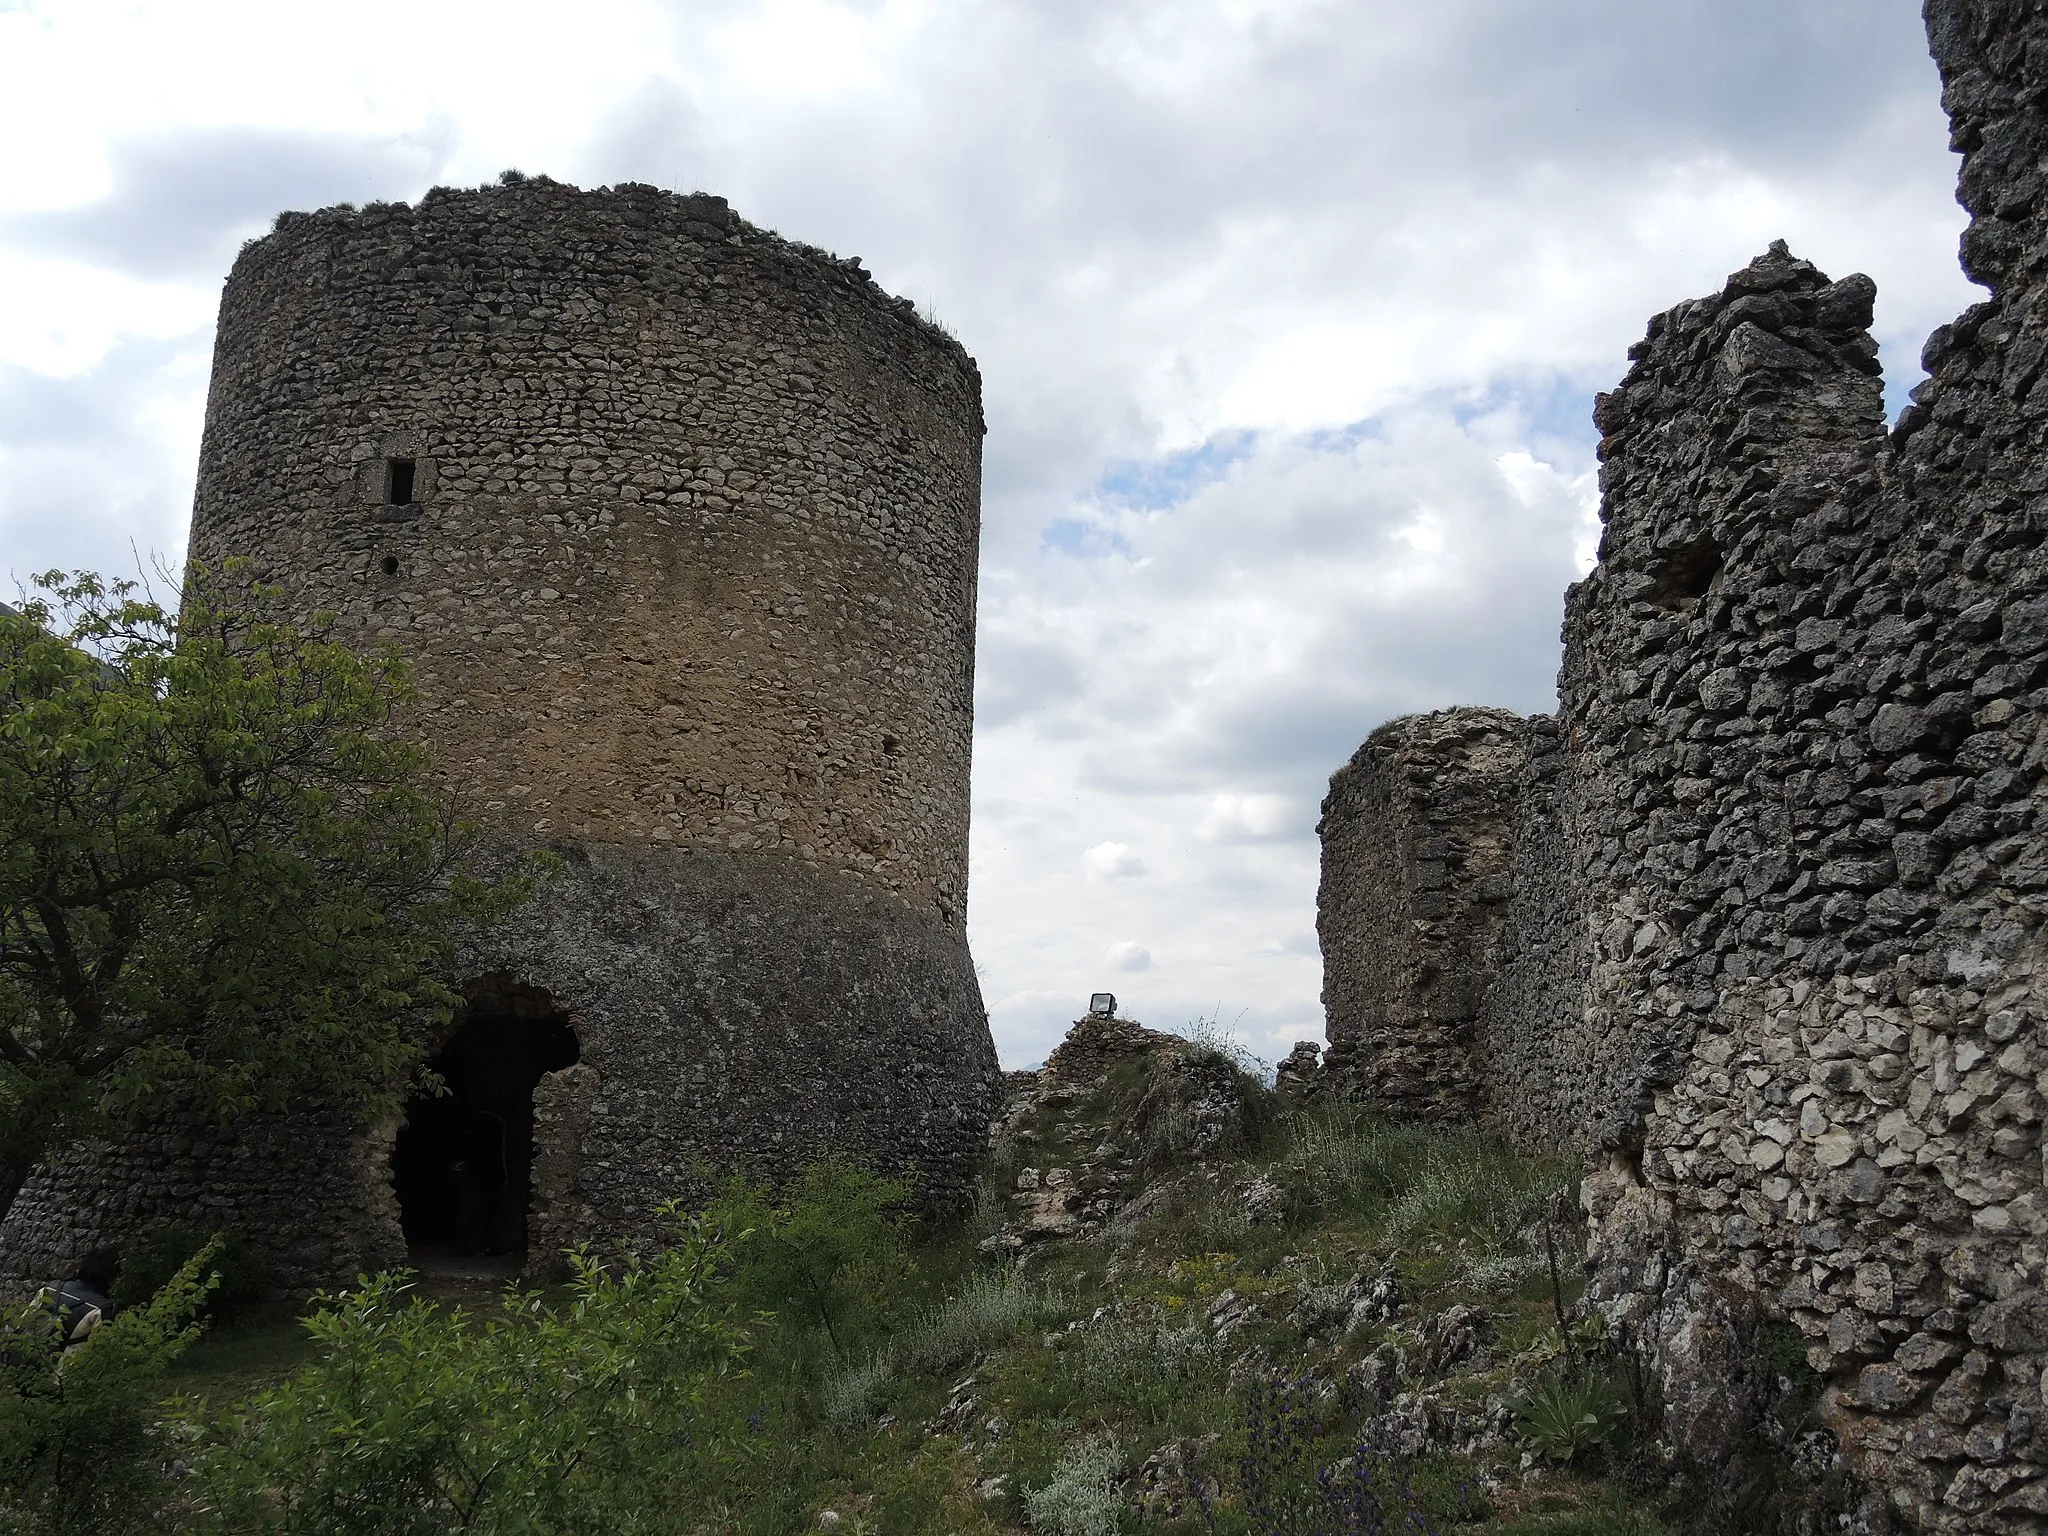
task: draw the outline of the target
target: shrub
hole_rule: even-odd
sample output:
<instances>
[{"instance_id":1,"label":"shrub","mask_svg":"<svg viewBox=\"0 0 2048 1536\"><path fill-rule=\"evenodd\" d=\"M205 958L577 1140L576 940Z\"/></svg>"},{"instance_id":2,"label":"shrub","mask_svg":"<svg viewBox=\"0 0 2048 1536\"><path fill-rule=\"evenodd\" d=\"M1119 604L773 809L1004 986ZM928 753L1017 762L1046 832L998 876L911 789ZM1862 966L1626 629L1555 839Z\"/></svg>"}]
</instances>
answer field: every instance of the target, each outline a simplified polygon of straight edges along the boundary
<instances>
[{"instance_id":1,"label":"shrub","mask_svg":"<svg viewBox=\"0 0 2048 1536\"><path fill-rule=\"evenodd\" d=\"M1175 1032L1186 1042L1185 1050L1196 1059L1218 1058L1259 1086L1270 1086L1273 1078L1273 1067L1253 1053L1238 1037L1234 1027L1222 1025L1219 1014L1199 1015Z\"/></svg>"},{"instance_id":2,"label":"shrub","mask_svg":"<svg viewBox=\"0 0 2048 1536\"><path fill-rule=\"evenodd\" d=\"M1618 1444L1629 1413L1612 1381L1599 1371L1588 1371L1574 1378L1559 1370L1546 1373L1532 1390L1513 1406L1521 1439L1538 1457L1565 1466L1588 1456L1610 1452Z\"/></svg>"},{"instance_id":3,"label":"shrub","mask_svg":"<svg viewBox=\"0 0 2048 1536\"><path fill-rule=\"evenodd\" d=\"M879 1354L837 1372L829 1378L821 1394L821 1408L826 1422L839 1433L848 1435L871 1430L894 1383L895 1371L887 1354Z\"/></svg>"},{"instance_id":4,"label":"shrub","mask_svg":"<svg viewBox=\"0 0 2048 1536\"><path fill-rule=\"evenodd\" d=\"M896 1355L906 1370L916 1372L939 1371L960 1364L991 1346L1008 1340L1021 1328L1051 1311L1051 1301L1025 1283L1015 1266L972 1273L959 1293L943 1304L924 1310L896 1341Z\"/></svg>"},{"instance_id":5,"label":"shrub","mask_svg":"<svg viewBox=\"0 0 2048 1536\"><path fill-rule=\"evenodd\" d=\"M1400 1235L1477 1238L1484 1246L1497 1248L1517 1240L1522 1229L1541 1216L1553 1195L1568 1187L1571 1174L1560 1162L1523 1160L1475 1136L1450 1136L1424 1156L1410 1186L1394 1203L1389 1213L1389 1227Z\"/></svg>"},{"instance_id":6,"label":"shrub","mask_svg":"<svg viewBox=\"0 0 2048 1536\"><path fill-rule=\"evenodd\" d=\"M157 1421L165 1371L200 1332L196 1322L212 1282L203 1277L214 1254L204 1247L165 1282L147 1304L106 1321L78 1348L60 1355L49 1315L33 1304L0 1314L0 1532L10 1536L77 1536L105 1532L118 1536L163 1527L166 1458Z\"/></svg>"},{"instance_id":7,"label":"shrub","mask_svg":"<svg viewBox=\"0 0 2048 1536\"><path fill-rule=\"evenodd\" d=\"M1204 1372L1221 1370L1222 1354L1208 1330L1198 1321L1177 1327L1161 1324L1133 1326L1112 1324L1097 1329L1087 1337L1082 1356L1082 1378L1097 1394L1143 1397L1142 1387L1183 1385Z\"/></svg>"},{"instance_id":8,"label":"shrub","mask_svg":"<svg viewBox=\"0 0 2048 1536\"><path fill-rule=\"evenodd\" d=\"M905 1290L915 1267L908 1252L902 1208L912 1189L907 1179L883 1177L844 1155L829 1154L808 1165L798 1179L780 1192L736 1176L706 1212L742 1239L733 1245L733 1294L738 1301L825 1329L835 1355L850 1360L862 1338L874 1334Z\"/></svg>"},{"instance_id":9,"label":"shrub","mask_svg":"<svg viewBox=\"0 0 2048 1536\"><path fill-rule=\"evenodd\" d=\"M692 1415L712 1383L733 1369L747 1345L731 1305L718 1296L732 1233L718 1220L688 1217L670 1205L675 1242L653 1257L624 1256L609 1269L583 1249L570 1253L572 1300L565 1306L509 1290L500 1316L485 1323L409 1296L403 1276L378 1276L329 1303L308 1322L323 1357L213 1426L195 1461L195 1483L211 1516L205 1530L306 1536L426 1536L456 1529L492 1536L514 1533L660 1528L700 1462L689 1452Z\"/></svg>"},{"instance_id":10,"label":"shrub","mask_svg":"<svg viewBox=\"0 0 2048 1536\"><path fill-rule=\"evenodd\" d=\"M1031 1527L1054 1536L1113 1536L1117 1526L1120 1501L1116 1485L1122 1462L1112 1442L1097 1435L1074 1444L1060 1459L1045 1486L1024 1491L1023 1500Z\"/></svg>"},{"instance_id":11,"label":"shrub","mask_svg":"<svg viewBox=\"0 0 2048 1536\"><path fill-rule=\"evenodd\" d=\"M212 1254L208 1262L216 1281L206 1298L205 1314L218 1321L265 1297L271 1285L268 1266L243 1235L233 1232L208 1235L185 1223L165 1224L124 1255L111 1297L123 1311L149 1302L203 1250Z\"/></svg>"},{"instance_id":12,"label":"shrub","mask_svg":"<svg viewBox=\"0 0 2048 1536\"><path fill-rule=\"evenodd\" d=\"M1568 1159L1523 1157L1486 1136L1472 1131L1392 1121L1340 1104L1319 1107L1288 1118L1289 1150L1276 1169L1298 1204L1358 1210L1399 1238L1433 1238L1466 1243L1476 1250L1465 1260L1484 1285L1508 1284L1522 1264L1495 1264L1493 1259L1518 1247L1523 1230L1540 1217L1553 1196L1573 1190L1577 1169Z\"/></svg>"}]
</instances>

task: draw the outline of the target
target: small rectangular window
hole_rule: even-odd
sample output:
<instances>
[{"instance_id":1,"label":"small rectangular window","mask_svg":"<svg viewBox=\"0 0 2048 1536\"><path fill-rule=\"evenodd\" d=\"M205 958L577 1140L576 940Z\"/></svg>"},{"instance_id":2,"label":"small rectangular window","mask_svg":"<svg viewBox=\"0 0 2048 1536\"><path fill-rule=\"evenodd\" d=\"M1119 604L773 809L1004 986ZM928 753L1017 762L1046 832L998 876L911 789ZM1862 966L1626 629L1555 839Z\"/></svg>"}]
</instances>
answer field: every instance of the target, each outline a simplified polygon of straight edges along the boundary
<instances>
[{"instance_id":1,"label":"small rectangular window","mask_svg":"<svg viewBox=\"0 0 2048 1536\"><path fill-rule=\"evenodd\" d=\"M394 458L387 461L387 505L407 506L412 504L414 499L415 461L409 458Z\"/></svg>"}]
</instances>

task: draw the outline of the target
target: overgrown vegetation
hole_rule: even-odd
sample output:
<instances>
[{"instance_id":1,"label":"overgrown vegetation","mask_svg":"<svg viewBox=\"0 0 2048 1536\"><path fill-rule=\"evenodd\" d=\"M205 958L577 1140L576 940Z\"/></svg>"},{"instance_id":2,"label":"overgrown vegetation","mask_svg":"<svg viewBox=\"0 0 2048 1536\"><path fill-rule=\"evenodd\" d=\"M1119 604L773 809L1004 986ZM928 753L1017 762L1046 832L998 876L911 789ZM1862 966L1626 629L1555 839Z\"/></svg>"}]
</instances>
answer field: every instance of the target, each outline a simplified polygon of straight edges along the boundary
<instances>
[{"instance_id":1,"label":"overgrown vegetation","mask_svg":"<svg viewBox=\"0 0 2048 1536\"><path fill-rule=\"evenodd\" d=\"M223 1117L315 1099L369 1113L397 1103L427 1040L457 1002L444 977L456 942L524 897L539 866L502 877L483 870L424 749L385 728L410 694L408 665L393 650L361 654L339 640L331 617L295 627L274 616L278 594L235 567L216 573L194 567L175 611L129 583L55 571L38 577L20 612L0 612L0 1214L28 1168L55 1150L172 1104Z\"/></svg>"},{"instance_id":2,"label":"overgrown vegetation","mask_svg":"<svg viewBox=\"0 0 2048 1536\"><path fill-rule=\"evenodd\" d=\"M132 1247L122 1260L111 1298L122 1311L150 1304L196 1260L204 1265L200 1272L210 1278L201 1315L215 1321L234 1316L263 1299L271 1287L269 1267L244 1234L233 1231L210 1235L186 1223L173 1222L156 1229L146 1240Z\"/></svg>"},{"instance_id":3,"label":"overgrown vegetation","mask_svg":"<svg viewBox=\"0 0 2048 1536\"><path fill-rule=\"evenodd\" d=\"M703 1405L736 1370L748 1342L735 1302L721 1297L734 1236L723 1214L693 1218L674 1211L674 1242L649 1259L628 1255L610 1269L586 1252L576 1252L566 1299L508 1292L499 1316L485 1321L411 1297L399 1276L379 1276L319 1311L310 1323L322 1354L282 1384L206 1425L194 1460L191 1525L197 1530L325 1536L473 1531L488 1536L528 1532L633 1532L671 1529L668 1512L708 1483L691 1434Z\"/></svg>"},{"instance_id":4,"label":"overgrown vegetation","mask_svg":"<svg viewBox=\"0 0 2048 1536\"><path fill-rule=\"evenodd\" d=\"M0 1533L9 1536L107 1536L173 1528L164 1468L177 1435L175 1416L157 1412L166 1371L198 1335L197 1319L213 1283L207 1270L215 1249L207 1245L168 1279L145 1306L127 1311L95 1330L88 1345L60 1355L53 1318L36 1304L0 1309Z\"/></svg>"},{"instance_id":5,"label":"overgrown vegetation","mask_svg":"<svg viewBox=\"0 0 2048 1536\"><path fill-rule=\"evenodd\" d=\"M205 1393L209 1377L171 1364L201 1301L192 1265L153 1303L59 1366L39 1355L35 1380L117 1383L106 1437L92 1448L124 1525L87 1510L56 1530L179 1529L211 1533L646 1532L764 1536L825 1528L915 1536L1153 1531L1208 1536L1485 1532L1498 1536L1630 1536L1788 1528L1784 1501L1704 1498L1696 1476L1650 1453L1641 1391L1546 1250L1571 1250L1572 1167L1513 1155L1478 1134L1389 1124L1339 1104L1289 1113L1267 1096L1251 1145L1147 1174L1136 1103L1164 1091L1158 1063L1126 1063L1093 1087L1061 1088L1010 1124L976 1222L936 1231L905 1219L903 1184L828 1158L779 1191L735 1180L705 1212L673 1212L673 1240L657 1253L574 1255L566 1284L510 1294L494 1314L431 1300L389 1276L327 1301L309 1320L315 1354L252 1395ZM1138 1182L1120 1189L1139 1214L1011 1254L1001 1222L1022 1171L1087 1157ZM50 1461L7 1452L0 1504L21 1531L49 1505ZM196 1364L238 1336L230 1323L188 1357Z\"/></svg>"}]
</instances>

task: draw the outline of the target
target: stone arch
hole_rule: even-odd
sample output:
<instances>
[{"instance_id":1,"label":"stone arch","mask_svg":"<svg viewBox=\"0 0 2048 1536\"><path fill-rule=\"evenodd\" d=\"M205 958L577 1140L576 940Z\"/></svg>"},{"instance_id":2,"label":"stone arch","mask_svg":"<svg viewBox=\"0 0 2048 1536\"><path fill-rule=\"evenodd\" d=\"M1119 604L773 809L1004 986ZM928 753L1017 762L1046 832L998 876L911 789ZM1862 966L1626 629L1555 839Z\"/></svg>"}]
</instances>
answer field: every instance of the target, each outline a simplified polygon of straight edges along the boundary
<instances>
[{"instance_id":1,"label":"stone arch","mask_svg":"<svg viewBox=\"0 0 2048 1536\"><path fill-rule=\"evenodd\" d=\"M560 1151L537 1138L536 1104L544 1081L578 1065L582 1049L570 1014L545 990L500 971L471 980L431 1066L432 1086L415 1092L406 1105L390 1150L391 1177L408 1256L418 1265L493 1258L522 1263L530 1246L536 1160L555 1158Z\"/></svg>"}]
</instances>

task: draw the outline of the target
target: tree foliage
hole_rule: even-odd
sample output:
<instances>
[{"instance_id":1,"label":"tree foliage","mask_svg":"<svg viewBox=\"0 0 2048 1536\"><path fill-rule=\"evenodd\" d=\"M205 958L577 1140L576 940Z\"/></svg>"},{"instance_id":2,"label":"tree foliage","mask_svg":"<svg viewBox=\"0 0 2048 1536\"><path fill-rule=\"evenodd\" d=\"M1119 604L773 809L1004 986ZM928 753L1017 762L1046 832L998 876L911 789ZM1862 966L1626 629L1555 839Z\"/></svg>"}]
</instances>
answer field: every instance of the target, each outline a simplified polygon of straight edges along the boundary
<instances>
[{"instance_id":1,"label":"tree foliage","mask_svg":"<svg viewBox=\"0 0 2048 1536\"><path fill-rule=\"evenodd\" d=\"M486 875L422 748L389 728L411 695L406 662L393 650L362 654L338 640L332 616L296 626L277 617L281 595L232 566L217 574L194 567L176 612L129 583L55 571L38 578L20 613L0 612L0 1168L18 1171L49 1151L132 1116L178 1103L227 1117L312 1095L366 1112L388 1108L456 998L447 979L460 936L526 897L536 870Z\"/></svg>"}]
</instances>

